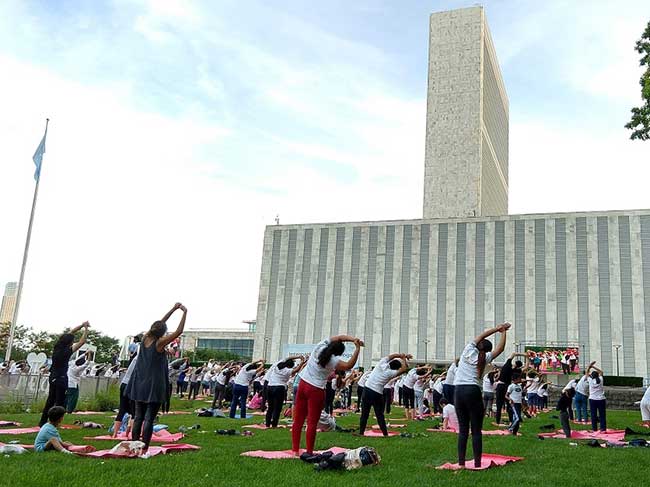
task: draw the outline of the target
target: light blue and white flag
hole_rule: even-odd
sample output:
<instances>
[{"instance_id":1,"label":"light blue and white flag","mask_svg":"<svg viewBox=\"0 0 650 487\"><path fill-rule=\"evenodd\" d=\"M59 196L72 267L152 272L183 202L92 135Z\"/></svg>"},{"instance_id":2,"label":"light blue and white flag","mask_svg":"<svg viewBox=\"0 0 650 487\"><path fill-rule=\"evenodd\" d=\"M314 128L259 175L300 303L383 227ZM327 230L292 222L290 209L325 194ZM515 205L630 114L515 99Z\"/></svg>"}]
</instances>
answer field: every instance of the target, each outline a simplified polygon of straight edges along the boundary
<instances>
[{"instance_id":1,"label":"light blue and white flag","mask_svg":"<svg viewBox=\"0 0 650 487\"><path fill-rule=\"evenodd\" d=\"M34 175L34 179L37 181L39 180L43 156L46 149L46 145L47 127L42 139L33 156L33 161L36 167Z\"/></svg>"}]
</instances>

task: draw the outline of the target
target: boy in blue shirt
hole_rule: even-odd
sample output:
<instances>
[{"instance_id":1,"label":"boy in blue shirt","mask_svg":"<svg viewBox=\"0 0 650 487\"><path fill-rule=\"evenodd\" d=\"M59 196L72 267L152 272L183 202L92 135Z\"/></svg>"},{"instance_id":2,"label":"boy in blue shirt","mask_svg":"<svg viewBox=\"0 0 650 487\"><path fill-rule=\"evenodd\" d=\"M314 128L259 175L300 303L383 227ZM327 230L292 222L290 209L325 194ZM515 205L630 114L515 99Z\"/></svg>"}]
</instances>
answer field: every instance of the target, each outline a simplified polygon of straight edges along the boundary
<instances>
[{"instance_id":1,"label":"boy in blue shirt","mask_svg":"<svg viewBox=\"0 0 650 487\"><path fill-rule=\"evenodd\" d=\"M59 427L65 414L65 409L60 406L53 406L48 412L48 422L42 426L35 440L34 447L35 452L44 452L50 450L55 450L67 454L73 454L69 449L72 445L71 443L65 442L60 437L57 427Z\"/></svg>"}]
</instances>

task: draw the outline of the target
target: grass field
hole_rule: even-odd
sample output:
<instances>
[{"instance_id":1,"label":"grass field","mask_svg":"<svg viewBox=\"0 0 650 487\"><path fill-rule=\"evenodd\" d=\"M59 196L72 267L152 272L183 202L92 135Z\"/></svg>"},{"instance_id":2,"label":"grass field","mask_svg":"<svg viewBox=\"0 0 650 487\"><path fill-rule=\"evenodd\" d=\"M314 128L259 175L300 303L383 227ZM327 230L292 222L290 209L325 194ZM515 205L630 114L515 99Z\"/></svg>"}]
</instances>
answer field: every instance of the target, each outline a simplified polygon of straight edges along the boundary
<instances>
[{"instance_id":1,"label":"grass field","mask_svg":"<svg viewBox=\"0 0 650 487\"><path fill-rule=\"evenodd\" d=\"M280 460L272 461L238 456L243 451L259 449L277 450L290 448L289 430L255 431L252 437L215 435L214 430L221 428L239 428L242 424L259 422L263 419L257 416L245 421L216 418L198 418L193 415L166 416L162 420L175 433L181 425L200 424L203 432L192 430L184 441L203 447L200 451L165 455L147 459L106 460L62 455L53 452L0 457L0 486L43 486L64 485L68 487L137 486L285 486L398 485L413 486L428 485L441 486L490 485L499 487L529 485L593 486L597 485L636 486L646 484L650 449L636 448L615 449L595 448L582 445L571 447L568 440L539 440L536 436L543 424L555 423L559 427L559 421L549 413L524 423L521 437L484 437L484 452L526 457L524 461L482 472L464 471L460 472L438 471L428 466L456 460L456 436L448 433L429 433L428 437L404 438L363 438L344 433L320 433L317 438L317 448L324 449L331 446L354 447L366 445L375 447L383 459L381 465L350 472L315 472L312 466L297 460ZM622 429L626 426L639 428L640 414L634 411L608 411L608 427ZM92 444L98 448L111 448L112 442L85 442L81 437L98 435L100 430L65 430L61 433L65 440L78 444ZM25 426L36 425L39 416L33 414L1 414L0 419L19 421ZM112 419L107 414L96 416L66 416L65 423L70 423L76 418L108 424ZM192 409L206 405L202 402L175 401L173 410ZM424 433L431 422L414 422L401 431ZM0 434L0 442L18 438L22 443L33 442L35 435L8 436ZM337 419L341 426L358 426L358 416L351 415ZM391 417L397 419L403 414L397 407Z\"/></svg>"}]
</instances>

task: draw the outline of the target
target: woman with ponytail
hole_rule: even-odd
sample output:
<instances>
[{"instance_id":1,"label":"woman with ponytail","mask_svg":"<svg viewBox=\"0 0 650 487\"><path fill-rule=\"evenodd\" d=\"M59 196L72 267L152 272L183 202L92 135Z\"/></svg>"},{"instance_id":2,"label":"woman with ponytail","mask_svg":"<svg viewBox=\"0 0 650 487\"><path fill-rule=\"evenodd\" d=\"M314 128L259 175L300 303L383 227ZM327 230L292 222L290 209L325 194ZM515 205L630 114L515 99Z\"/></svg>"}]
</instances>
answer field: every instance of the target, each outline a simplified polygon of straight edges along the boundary
<instances>
[{"instance_id":1,"label":"woman with ponytail","mask_svg":"<svg viewBox=\"0 0 650 487\"><path fill-rule=\"evenodd\" d=\"M48 411L54 406L64 406L66 401L66 394L68 387L68 375L69 361L72 355L83 346L86 341L89 326L89 322L87 321L67 332L62 334L54 345L49 374L49 391L39 424L40 428L48 422ZM83 328L83 333L81 339L75 343L75 334Z\"/></svg>"},{"instance_id":2,"label":"woman with ponytail","mask_svg":"<svg viewBox=\"0 0 650 487\"><path fill-rule=\"evenodd\" d=\"M592 429L595 433L599 425L600 431L606 431L606 399L604 393L604 387L603 372L599 368L595 367L595 361L590 364L585 373L585 375L588 385L590 410L591 414Z\"/></svg>"},{"instance_id":3,"label":"woman with ponytail","mask_svg":"<svg viewBox=\"0 0 650 487\"><path fill-rule=\"evenodd\" d=\"M292 450L295 455L299 454L302 429L306 419L307 420L306 439L306 453L313 454L317 427L325 400L325 389L328 377L334 371L346 371L352 369L355 365L361 348L364 344L362 340L346 335L339 335L324 340L317 345L311 354L304 368L300 373L300 380L296 396L294 400L294 421L292 427ZM345 350L345 342L355 343L356 349L349 360L344 362L341 358Z\"/></svg>"},{"instance_id":4,"label":"woman with ponytail","mask_svg":"<svg viewBox=\"0 0 650 487\"><path fill-rule=\"evenodd\" d=\"M287 393L287 384L293 375L299 371L304 360L303 356L297 355L287 358L272 365L265 376L266 382L267 407L265 424L267 428L277 428L284 403Z\"/></svg>"},{"instance_id":5,"label":"woman with ponytail","mask_svg":"<svg viewBox=\"0 0 650 487\"><path fill-rule=\"evenodd\" d=\"M159 321L154 322L149 330L143 337L133 371L125 391L125 395L135 402L135 415L132 433L132 440L139 441L141 437L145 445L143 453L147 452L153 431L153 423L163 402L167 399L168 363L165 348L174 340L182 334L186 320L187 310L182 304L176 303L172 309ZM173 333L167 335L167 321L178 308L182 311L183 315L177 328Z\"/></svg>"},{"instance_id":6,"label":"woman with ponytail","mask_svg":"<svg viewBox=\"0 0 650 487\"><path fill-rule=\"evenodd\" d=\"M454 381L454 404L458 418L459 425L458 446L458 462L461 467L465 465L467 445L471 424L472 442L475 466L480 468L482 456L482 435L481 431L485 412L480 384L487 364L491 362L504 351L506 343L506 333L511 326L508 322L485 331L466 346L460 357ZM494 351L492 344L487 338L498 332L502 333L500 340Z\"/></svg>"}]
</instances>

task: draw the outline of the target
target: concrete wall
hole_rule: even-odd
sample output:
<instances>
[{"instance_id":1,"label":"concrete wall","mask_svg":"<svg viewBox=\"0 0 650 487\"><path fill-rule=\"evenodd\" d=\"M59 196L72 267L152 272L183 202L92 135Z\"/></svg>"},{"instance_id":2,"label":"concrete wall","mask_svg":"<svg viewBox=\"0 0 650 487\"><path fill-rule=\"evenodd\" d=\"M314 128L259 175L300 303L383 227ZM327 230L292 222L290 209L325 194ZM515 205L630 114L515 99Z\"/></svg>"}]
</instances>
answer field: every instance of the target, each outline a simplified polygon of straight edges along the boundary
<instances>
[{"instance_id":1,"label":"concrete wall","mask_svg":"<svg viewBox=\"0 0 650 487\"><path fill-rule=\"evenodd\" d=\"M425 158L424 218L465 217L507 214L508 196L508 99L482 6L431 14L430 31Z\"/></svg>"},{"instance_id":2,"label":"concrete wall","mask_svg":"<svg viewBox=\"0 0 650 487\"><path fill-rule=\"evenodd\" d=\"M570 214L524 215L463 220L418 220L284 226L268 226L265 234L256 333L255 356L260 356L267 342L267 359L278 359L284 343L314 343L334 333L348 333L363 337L366 343L361 362L367 366L389 352L409 352L421 359L451 360L478 331L508 319L514 324L507 350L512 350L516 341L582 345L586 358L598 361L607 374L615 370L614 344L620 344L620 374L648 377L650 327L646 327L646 316L650 316L650 210Z\"/></svg>"}]
</instances>

